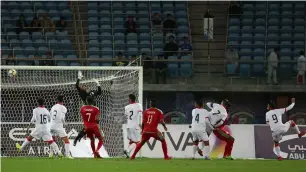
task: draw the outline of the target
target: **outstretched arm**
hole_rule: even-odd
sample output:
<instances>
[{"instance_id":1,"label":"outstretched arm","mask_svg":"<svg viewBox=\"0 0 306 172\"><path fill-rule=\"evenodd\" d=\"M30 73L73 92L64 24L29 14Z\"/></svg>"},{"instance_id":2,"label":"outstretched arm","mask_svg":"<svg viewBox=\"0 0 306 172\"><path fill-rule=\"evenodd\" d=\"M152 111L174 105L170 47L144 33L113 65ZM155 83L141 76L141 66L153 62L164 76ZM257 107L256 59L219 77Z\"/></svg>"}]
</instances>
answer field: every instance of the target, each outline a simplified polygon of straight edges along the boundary
<instances>
[{"instance_id":1,"label":"outstretched arm","mask_svg":"<svg viewBox=\"0 0 306 172\"><path fill-rule=\"evenodd\" d=\"M95 83L96 83L98 88L97 89L95 92L95 96L97 96L101 94L102 92L102 90L98 80L94 79L93 79Z\"/></svg>"},{"instance_id":2,"label":"outstretched arm","mask_svg":"<svg viewBox=\"0 0 306 172\"><path fill-rule=\"evenodd\" d=\"M81 71L78 71L78 78L76 83L76 87L79 92L80 90L80 85L79 87L80 81L81 80L83 76Z\"/></svg>"}]
</instances>

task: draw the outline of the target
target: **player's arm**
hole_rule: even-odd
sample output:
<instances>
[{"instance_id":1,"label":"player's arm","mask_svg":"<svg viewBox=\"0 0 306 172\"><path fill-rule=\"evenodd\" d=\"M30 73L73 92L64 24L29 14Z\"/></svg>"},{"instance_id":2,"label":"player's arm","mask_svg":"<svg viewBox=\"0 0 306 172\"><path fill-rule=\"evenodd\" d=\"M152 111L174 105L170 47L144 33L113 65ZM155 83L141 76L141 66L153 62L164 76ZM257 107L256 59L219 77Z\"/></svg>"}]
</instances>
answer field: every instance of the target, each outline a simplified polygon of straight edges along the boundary
<instances>
[{"instance_id":1,"label":"player's arm","mask_svg":"<svg viewBox=\"0 0 306 172\"><path fill-rule=\"evenodd\" d=\"M138 111L138 117L137 122L139 127L140 126L141 128L142 124L141 126L142 122L142 117L143 113L142 115L143 112L142 105L139 105L140 107Z\"/></svg>"},{"instance_id":2,"label":"player's arm","mask_svg":"<svg viewBox=\"0 0 306 172\"><path fill-rule=\"evenodd\" d=\"M97 124L99 124L101 119L100 112L100 110L97 111L96 119L95 119Z\"/></svg>"},{"instance_id":3,"label":"player's arm","mask_svg":"<svg viewBox=\"0 0 306 172\"><path fill-rule=\"evenodd\" d=\"M221 126L222 125L223 125L227 118L227 114L222 113L224 114L222 114L223 117L219 120L218 120L214 126L217 127Z\"/></svg>"},{"instance_id":4,"label":"player's arm","mask_svg":"<svg viewBox=\"0 0 306 172\"><path fill-rule=\"evenodd\" d=\"M283 112L286 112L290 110L294 107L295 103L295 98L292 98L291 100L291 104L283 110L285 111Z\"/></svg>"},{"instance_id":5,"label":"player's arm","mask_svg":"<svg viewBox=\"0 0 306 172\"><path fill-rule=\"evenodd\" d=\"M167 130L167 129L166 125L164 121L163 113L161 111L160 116L160 123L163 127L166 132Z\"/></svg>"},{"instance_id":6,"label":"player's arm","mask_svg":"<svg viewBox=\"0 0 306 172\"><path fill-rule=\"evenodd\" d=\"M65 120L66 112L67 114L67 109L65 108L62 114L61 119L61 120L64 126L66 124Z\"/></svg>"},{"instance_id":7,"label":"player's arm","mask_svg":"<svg viewBox=\"0 0 306 172\"><path fill-rule=\"evenodd\" d=\"M35 110L33 110L33 115L29 124L26 129L26 133L28 133L29 129L31 125L31 124L35 124L36 120Z\"/></svg>"},{"instance_id":8,"label":"player's arm","mask_svg":"<svg viewBox=\"0 0 306 172\"><path fill-rule=\"evenodd\" d=\"M214 107L216 107L217 104L212 102L207 102L206 104L208 108L210 108L211 111Z\"/></svg>"},{"instance_id":9,"label":"player's arm","mask_svg":"<svg viewBox=\"0 0 306 172\"><path fill-rule=\"evenodd\" d=\"M80 71L78 71L78 78L76 83L76 87L79 92L81 90L80 85L80 81L83 77L82 72Z\"/></svg>"},{"instance_id":10,"label":"player's arm","mask_svg":"<svg viewBox=\"0 0 306 172\"><path fill-rule=\"evenodd\" d=\"M94 81L97 85L97 90L95 92L95 96L97 96L101 94L102 92L102 90L98 80L94 79L93 78Z\"/></svg>"},{"instance_id":11,"label":"player's arm","mask_svg":"<svg viewBox=\"0 0 306 172\"><path fill-rule=\"evenodd\" d=\"M269 124L269 122L268 113L266 113L266 124L270 125Z\"/></svg>"}]
</instances>

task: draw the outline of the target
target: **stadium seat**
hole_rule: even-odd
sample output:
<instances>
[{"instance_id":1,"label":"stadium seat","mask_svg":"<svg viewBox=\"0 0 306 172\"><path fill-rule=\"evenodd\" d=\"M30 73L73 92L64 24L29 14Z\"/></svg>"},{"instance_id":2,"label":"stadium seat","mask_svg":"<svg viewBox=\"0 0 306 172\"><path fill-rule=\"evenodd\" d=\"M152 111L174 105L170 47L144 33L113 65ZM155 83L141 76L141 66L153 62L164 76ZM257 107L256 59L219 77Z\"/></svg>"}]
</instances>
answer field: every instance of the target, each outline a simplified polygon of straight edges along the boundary
<instances>
[{"instance_id":1,"label":"stadium seat","mask_svg":"<svg viewBox=\"0 0 306 172\"><path fill-rule=\"evenodd\" d=\"M180 70L180 76L185 77L191 77L192 75L192 65L190 64L181 64L180 67L179 72Z\"/></svg>"},{"instance_id":2,"label":"stadium seat","mask_svg":"<svg viewBox=\"0 0 306 172\"><path fill-rule=\"evenodd\" d=\"M173 64L168 63L168 75L171 77L178 77L178 64L175 64L171 63Z\"/></svg>"}]
</instances>

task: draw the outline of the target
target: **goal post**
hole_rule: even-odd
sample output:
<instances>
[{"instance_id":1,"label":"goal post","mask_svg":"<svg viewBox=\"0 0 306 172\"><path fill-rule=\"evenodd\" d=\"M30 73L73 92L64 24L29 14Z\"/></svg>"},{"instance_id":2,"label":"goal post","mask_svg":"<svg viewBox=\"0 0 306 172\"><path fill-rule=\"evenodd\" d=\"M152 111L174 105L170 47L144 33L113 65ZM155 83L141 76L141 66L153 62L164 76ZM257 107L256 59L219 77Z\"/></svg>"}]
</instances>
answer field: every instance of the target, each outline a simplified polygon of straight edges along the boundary
<instances>
[{"instance_id":1,"label":"goal post","mask_svg":"<svg viewBox=\"0 0 306 172\"><path fill-rule=\"evenodd\" d=\"M48 145L39 140L35 141L22 152L18 153L15 148L16 142L21 143L25 138L26 134L23 130L30 120L32 116L32 111L37 105L36 101L39 96L45 98L45 106L49 111L56 102L56 97L60 94L64 95L64 103L68 111L66 117L67 126L65 127L69 137L72 141L83 126L79 112L80 108L83 104L77 91L76 87L76 83L78 76L78 71L82 71L83 77L80 84L86 84L90 90L96 90L97 86L93 79L98 80L102 90L102 94L95 98L97 106L101 109L101 121L100 126L104 132L105 137L105 149L110 157L114 157L123 155L124 143L123 144L122 125L124 122L124 108L128 103L128 94L135 94L139 103L143 103L143 67L133 67L127 66L121 67L65 66L1 66L1 156L48 156L49 150ZM8 75L9 69L15 69L18 73L14 78ZM63 145L60 140L56 140L62 149Z\"/></svg>"}]
</instances>

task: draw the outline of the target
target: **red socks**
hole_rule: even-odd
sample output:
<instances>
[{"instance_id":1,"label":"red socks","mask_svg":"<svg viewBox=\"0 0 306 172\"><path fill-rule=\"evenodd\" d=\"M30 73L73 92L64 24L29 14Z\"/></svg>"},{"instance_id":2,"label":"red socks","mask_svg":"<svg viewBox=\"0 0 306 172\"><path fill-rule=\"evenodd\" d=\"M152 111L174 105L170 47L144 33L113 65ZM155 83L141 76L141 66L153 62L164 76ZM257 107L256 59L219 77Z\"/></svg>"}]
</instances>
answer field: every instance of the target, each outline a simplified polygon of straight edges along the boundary
<instances>
[{"instance_id":1,"label":"red socks","mask_svg":"<svg viewBox=\"0 0 306 172\"><path fill-rule=\"evenodd\" d=\"M137 154L143 145L142 146L139 142L137 145L136 143L136 147L134 152L132 156L131 157L132 159L136 157Z\"/></svg>"},{"instance_id":2,"label":"red socks","mask_svg":"<svg viewBox=\"0 0 306 172\"><path fill-rule=\"evenodd\" d=\"M166 141L165 140L161 142L162 144L162 149L164 154L164 158L168 158L168 154Z\"/></svg>"},{"instance_id":3,"label":"red socks","mask_svg":"<svg viewBox=\"0 0 306 172\"><path fill-rule=\"evenodd\" d=\"M234 139L233 138L228 140L227 139L225 148L224 152L224 156L222 157L226 158L227 156L231 156L231 154L234 142Z\"/></svg>"},{"instance_id":4,"label":"red socks","mask_svg":"<svg viewBox=\"0 0 306 172\"><path fill-rule=\"evenodd\" d=\"M98 145L96 151L97 153L99 151L103 144L103 141L101 140L99 140Z\"/></svg>"},{"instance_id":5,"label":"red socks","mask_svg":"<svg viewBox=\"0 0 306 172\"><path fill-rule=\"evenodd\" d=\"M91 147L94 154L95 152L95 140L91 140Z\"/></svg>"}]
</instances>

